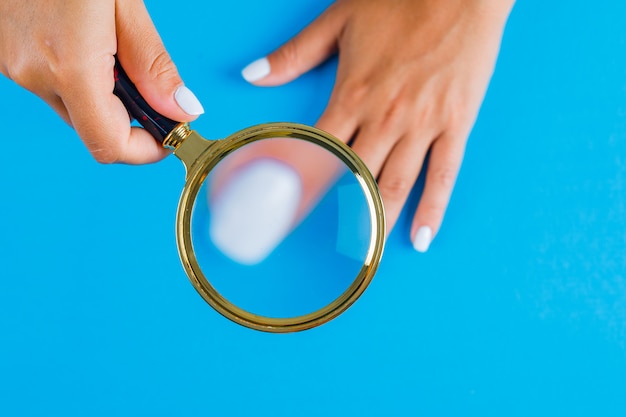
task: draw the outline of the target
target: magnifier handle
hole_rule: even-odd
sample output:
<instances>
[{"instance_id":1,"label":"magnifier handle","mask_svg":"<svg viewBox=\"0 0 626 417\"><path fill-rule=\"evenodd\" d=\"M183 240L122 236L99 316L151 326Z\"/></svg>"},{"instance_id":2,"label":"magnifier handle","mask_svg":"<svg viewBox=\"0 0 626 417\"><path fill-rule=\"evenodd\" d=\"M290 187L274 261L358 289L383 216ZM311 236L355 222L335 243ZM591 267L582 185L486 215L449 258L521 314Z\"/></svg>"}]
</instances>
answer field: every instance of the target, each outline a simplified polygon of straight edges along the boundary
<instances>
[{"instance_id":1,"label":"magnifier handle","mask_svg":"<svg viewBox=\"0 0 626 417\"><path fill-rule=\"evenodd\" d=\"M164 140L180 123L167 118L154 110L145 100L141 95L124 70L116 55L115 60L114 75L115 81L114 94L118 96L128 111L132 118L138 121L158 142L163 143Z\"/></svg>"}]
</instances>

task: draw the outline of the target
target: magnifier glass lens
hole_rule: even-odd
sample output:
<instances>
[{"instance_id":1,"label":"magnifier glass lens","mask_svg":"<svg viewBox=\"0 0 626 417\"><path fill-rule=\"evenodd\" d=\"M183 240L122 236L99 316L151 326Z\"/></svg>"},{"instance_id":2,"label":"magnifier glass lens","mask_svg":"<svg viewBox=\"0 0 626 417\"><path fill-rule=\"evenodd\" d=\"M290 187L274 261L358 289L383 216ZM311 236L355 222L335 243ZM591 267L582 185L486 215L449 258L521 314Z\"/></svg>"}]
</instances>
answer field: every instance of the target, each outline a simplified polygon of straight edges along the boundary
<instances>
[{"instance_id":1,"label":"magnifier glass lens","mask_svg":"<svg viewBox=\"0 0 626 417\"><path fill-rule=\"evenodd\" d=\"M372 231L368 202L360 181L340 159L327 149L305 140L290 138L271 138L251 142L235 150L219 162L207 175L195 200L191 222L191 235L194 254L204 275L217 292L235 306L257 315L276 318L292 318L312 313L329 305L352 285L366 262Z\"/></svg>"}]
</instances>

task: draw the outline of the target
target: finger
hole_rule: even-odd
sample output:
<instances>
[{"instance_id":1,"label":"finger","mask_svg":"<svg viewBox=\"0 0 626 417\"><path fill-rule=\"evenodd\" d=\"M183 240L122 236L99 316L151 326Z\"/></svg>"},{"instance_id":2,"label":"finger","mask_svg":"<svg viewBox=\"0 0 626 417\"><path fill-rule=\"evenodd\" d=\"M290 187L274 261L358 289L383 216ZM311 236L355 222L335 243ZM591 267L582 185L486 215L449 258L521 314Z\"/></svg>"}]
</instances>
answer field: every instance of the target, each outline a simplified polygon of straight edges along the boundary
<instances>
[{"instance_id":1,"label":"finger","mask_svg":"<svg viewBox=\"0 0 626 417\"><path fill-rule=\"evenodd\" d=\"M342 172L342 163L333 155L323 148L304 141L273 139L255 142L232 154L218 166L213 175L209 204L212 212L210 229L212 238L217 247L233 259L246 263L254 263L261 260L288 235L310 211ZM346 143L353 137L357 124L352 112L346 112L331 99L328 107L317 123L317 127L332 134ZM255 198L260 189L263 194Z\"/></svg>"},{"instance_id":2,"label":"finger","mask_svg":"<svg viewBox=\"0 0 626 417\"><path fill-rule=\"evenodd\" d=\"M357 129L358 121L353 112L346 111L334 103L332 97L328 105L324 112L316 124L316 127L324 131L329 133L345 143L349 143L355 135Z\"/></svg>"},{"instance_id":3,"label":"finger","mask_svg":"<svg viewBox=\"0 0 626 417\"><path fill-rule=\"evenodd\" d=\"M369 122L360 127L358 133L354 139L351 146L355 153L361 158L376 179L378 177L382 169L390 154L396 145L404 135L402 129L406 126L398 124L386 129L383 128L383 124L375 122ZM404 143L401 148L408 147Z\"/></svg>"},{"instance_id":4,"label":"finger","mask_svg":"<svg viewBox=\"0 0 626 417\"><path fill-rule=\"evenodd\" d=\"M303 217L316 203L336 177L341 168L341 161L324 148L305 141L278 138L255 142L233 153L225 161L221 162L213 177L213 193L218 194L221 187L228 183L229 178L238 172L244 170L246 166L252 165L259 161L268 161L273 164L278 164L289 167L293 174L297 176L301 187L300 198L297 208L297 218Z\"/></svg>"},{"instance_id":5,"label":"finger","mask_svg":"<svg viewBox=\"0 0 626 417\"><path fill-rule=\"evenodd\" d=\"M414 133L409 136L405 136L398 142L389 155L379 176L378 184L382 199L384 203L387 226L387 234L392 230L399 216L413 186L419 175L431 141L432 135L426 135L422 136Z\"/></svg>"},{"instance_id":6,"label":"finger","mask_svg":"<svg viewBox=\"0 0 626 417\"><path fill-rule=\"evenodd\" d=\"M74 128L96 160L103 163L121 162L138 163L154 162L168 154L153 140L148 141L151 135L142 131L131 130L128 113L120 101L113 93L114 85L113 70L115 61L114 56L117 47L116 34L115 8L113 3L105 2L95 2L86 7L79 7L81 15L70 25L60 25L59 30L63 31L63 35L72 41L55 44L55 53L50 56L48 67L52 69L49 75L53 86L47 93L41 94ZM66 19L74 18L71 12L77 8L68 7ZM52 95L60 96L60 100ZM142 143L146 146L136 146Z\"/></svg>"},{"instance_id":7,"label":"finger","mask_svg":"<svg viewBox=\"0 0 626 417\"><path fill-rule=\"evenodd\" d=\"M118 45L118 56L121 64L144 98L156 111L174 120L181 121L191 121L204 112L203 107L194 94L184 84L174 64L166 50L143 2L134 0L119 2L116 7L116 25Z\"/></svg>"},{"instance_id":8,"label":"finger","mask_svg":"<svg viewBox=\"0 0 626 417\"><path fill-rule=\"evenodd\" d=\"M383 166L394 146L394 142L399 140L397 138L389 137L383 138L364 130L359 130L357 135L352 144L353 151L358 155L368 168L374 178L378 178Z\"/></svg>"},{"instance_id":9,"label":"finger","mask_svg":"<svg viewBox=\"0 0 626 417\"><path fill-rule=\"evenodd\" d=\"M209 229L212 240L223 253L240 263L253 264L261 261L290 233L316 204L339 173L340 161L322 147L300 140L278 138L257 141L235 151L212 172L209 206L211 212Z\"/></svg>"},{"instance_id":10,"label":"finger","mask_svg":"<svg viewBox=\"0 0 626 417\"><path fill-rule=\"evenodd\" d=\"M414 248L420 252L426 252L433 238L440 228L462 161L465 145L465 141L448 134L444 134L438 139L432 145L426 177L424 190L419 203L414 217L411 234Z\"/></svg>"},{"instance_id":11,"label":"finger","mask_svg":"<svg viewBox=\"0 0 626 417\"><path fill-rule=\"evenodd\" d=\"M301 32L268 56L257 60L250 64L242 71L242 75L245 80L259 86L274 86L283 84L293 80L316 66L333 54L337 47L337 41L345 19L345 15L340 7L333 5Z\"/></svg>"},{"instance_id":12,"label":"finger","mask_svg":"<svg viewBox=\"0 0 626 417\"><path fill-rule=\"evenodd\" d=\"M64 88L62 99L64 106L67 110L71 124L75 129L97 161L103 163L121 162L135 164L151 163L160 160L168 154L145 130L135 128L131 130L128 113L118 98L113 95L114 80L113 76L114 58L110 55L93 59L89 71L78 71L71 76L72 83Z\"/></svg>"}]
</instances>

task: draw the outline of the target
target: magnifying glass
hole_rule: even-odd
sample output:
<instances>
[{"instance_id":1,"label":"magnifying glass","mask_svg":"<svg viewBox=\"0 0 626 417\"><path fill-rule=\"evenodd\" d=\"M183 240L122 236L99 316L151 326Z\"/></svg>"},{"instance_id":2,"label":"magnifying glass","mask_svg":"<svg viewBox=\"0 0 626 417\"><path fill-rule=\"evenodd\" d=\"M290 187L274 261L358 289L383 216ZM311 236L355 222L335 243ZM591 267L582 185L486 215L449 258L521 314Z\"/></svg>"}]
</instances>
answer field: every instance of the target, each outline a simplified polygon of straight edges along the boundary
<instances>
[{"instance_id":1,"label":"magnifying glass","mask_svg":"<svg viewBox=\"0 0 626 417\"><path fill-rule=\"evenodd\" d=\"M179 255L186 273L197 291L215 310L234 322L256 330L279 333L305 330L325 323L341 314L359 298L373 278L383 253L385 234L385 218L383 204L374 178L360 158L345 144L328 133L310 126L292 123L270 123L247 128L220 140L206 140L184 123L173 121L154 111L141 96L120 65L116 61L114 93L122 100L132 117L181 160L186 170L186 180L179 203L176 219L176 236Z\"/></svg>"}]
</instances>

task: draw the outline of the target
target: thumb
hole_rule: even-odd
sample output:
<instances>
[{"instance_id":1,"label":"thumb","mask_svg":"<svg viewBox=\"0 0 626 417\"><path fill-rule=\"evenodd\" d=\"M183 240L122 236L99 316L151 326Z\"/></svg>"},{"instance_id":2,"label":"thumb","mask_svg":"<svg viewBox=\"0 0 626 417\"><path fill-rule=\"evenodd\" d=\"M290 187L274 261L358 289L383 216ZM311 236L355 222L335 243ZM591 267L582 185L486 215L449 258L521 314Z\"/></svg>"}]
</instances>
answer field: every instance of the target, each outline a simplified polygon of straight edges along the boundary
<instances>
[{"instance_id":1,"label":"thumb","mask_svg":"<svg viewBox=\"0 0 626 417\"><path fill-rule=\"evenodd\" d=\"M169 118L179 121L191 121L204 112L203 106L189 88L185 86L174 64L166 50L143 2L139 1L117 2L116 15L116 25L118 44L117 55L126 72L148 103L158 112Z\"/></svg>"},{"instance_id":2,"label":"thumb","mask_svg":"<svg viewBox=\"0 0 626 417\"><path fill-rule=\"evenodd\" d=\"M266 57L257 60L248 65L242 72L243 78L250 83L260 86L276 86L292 81L321 63L336 51L338 40L345 18L341 8L333 4L326 11L307 27L292 39Z\"/></svg>"}]
</instances>

